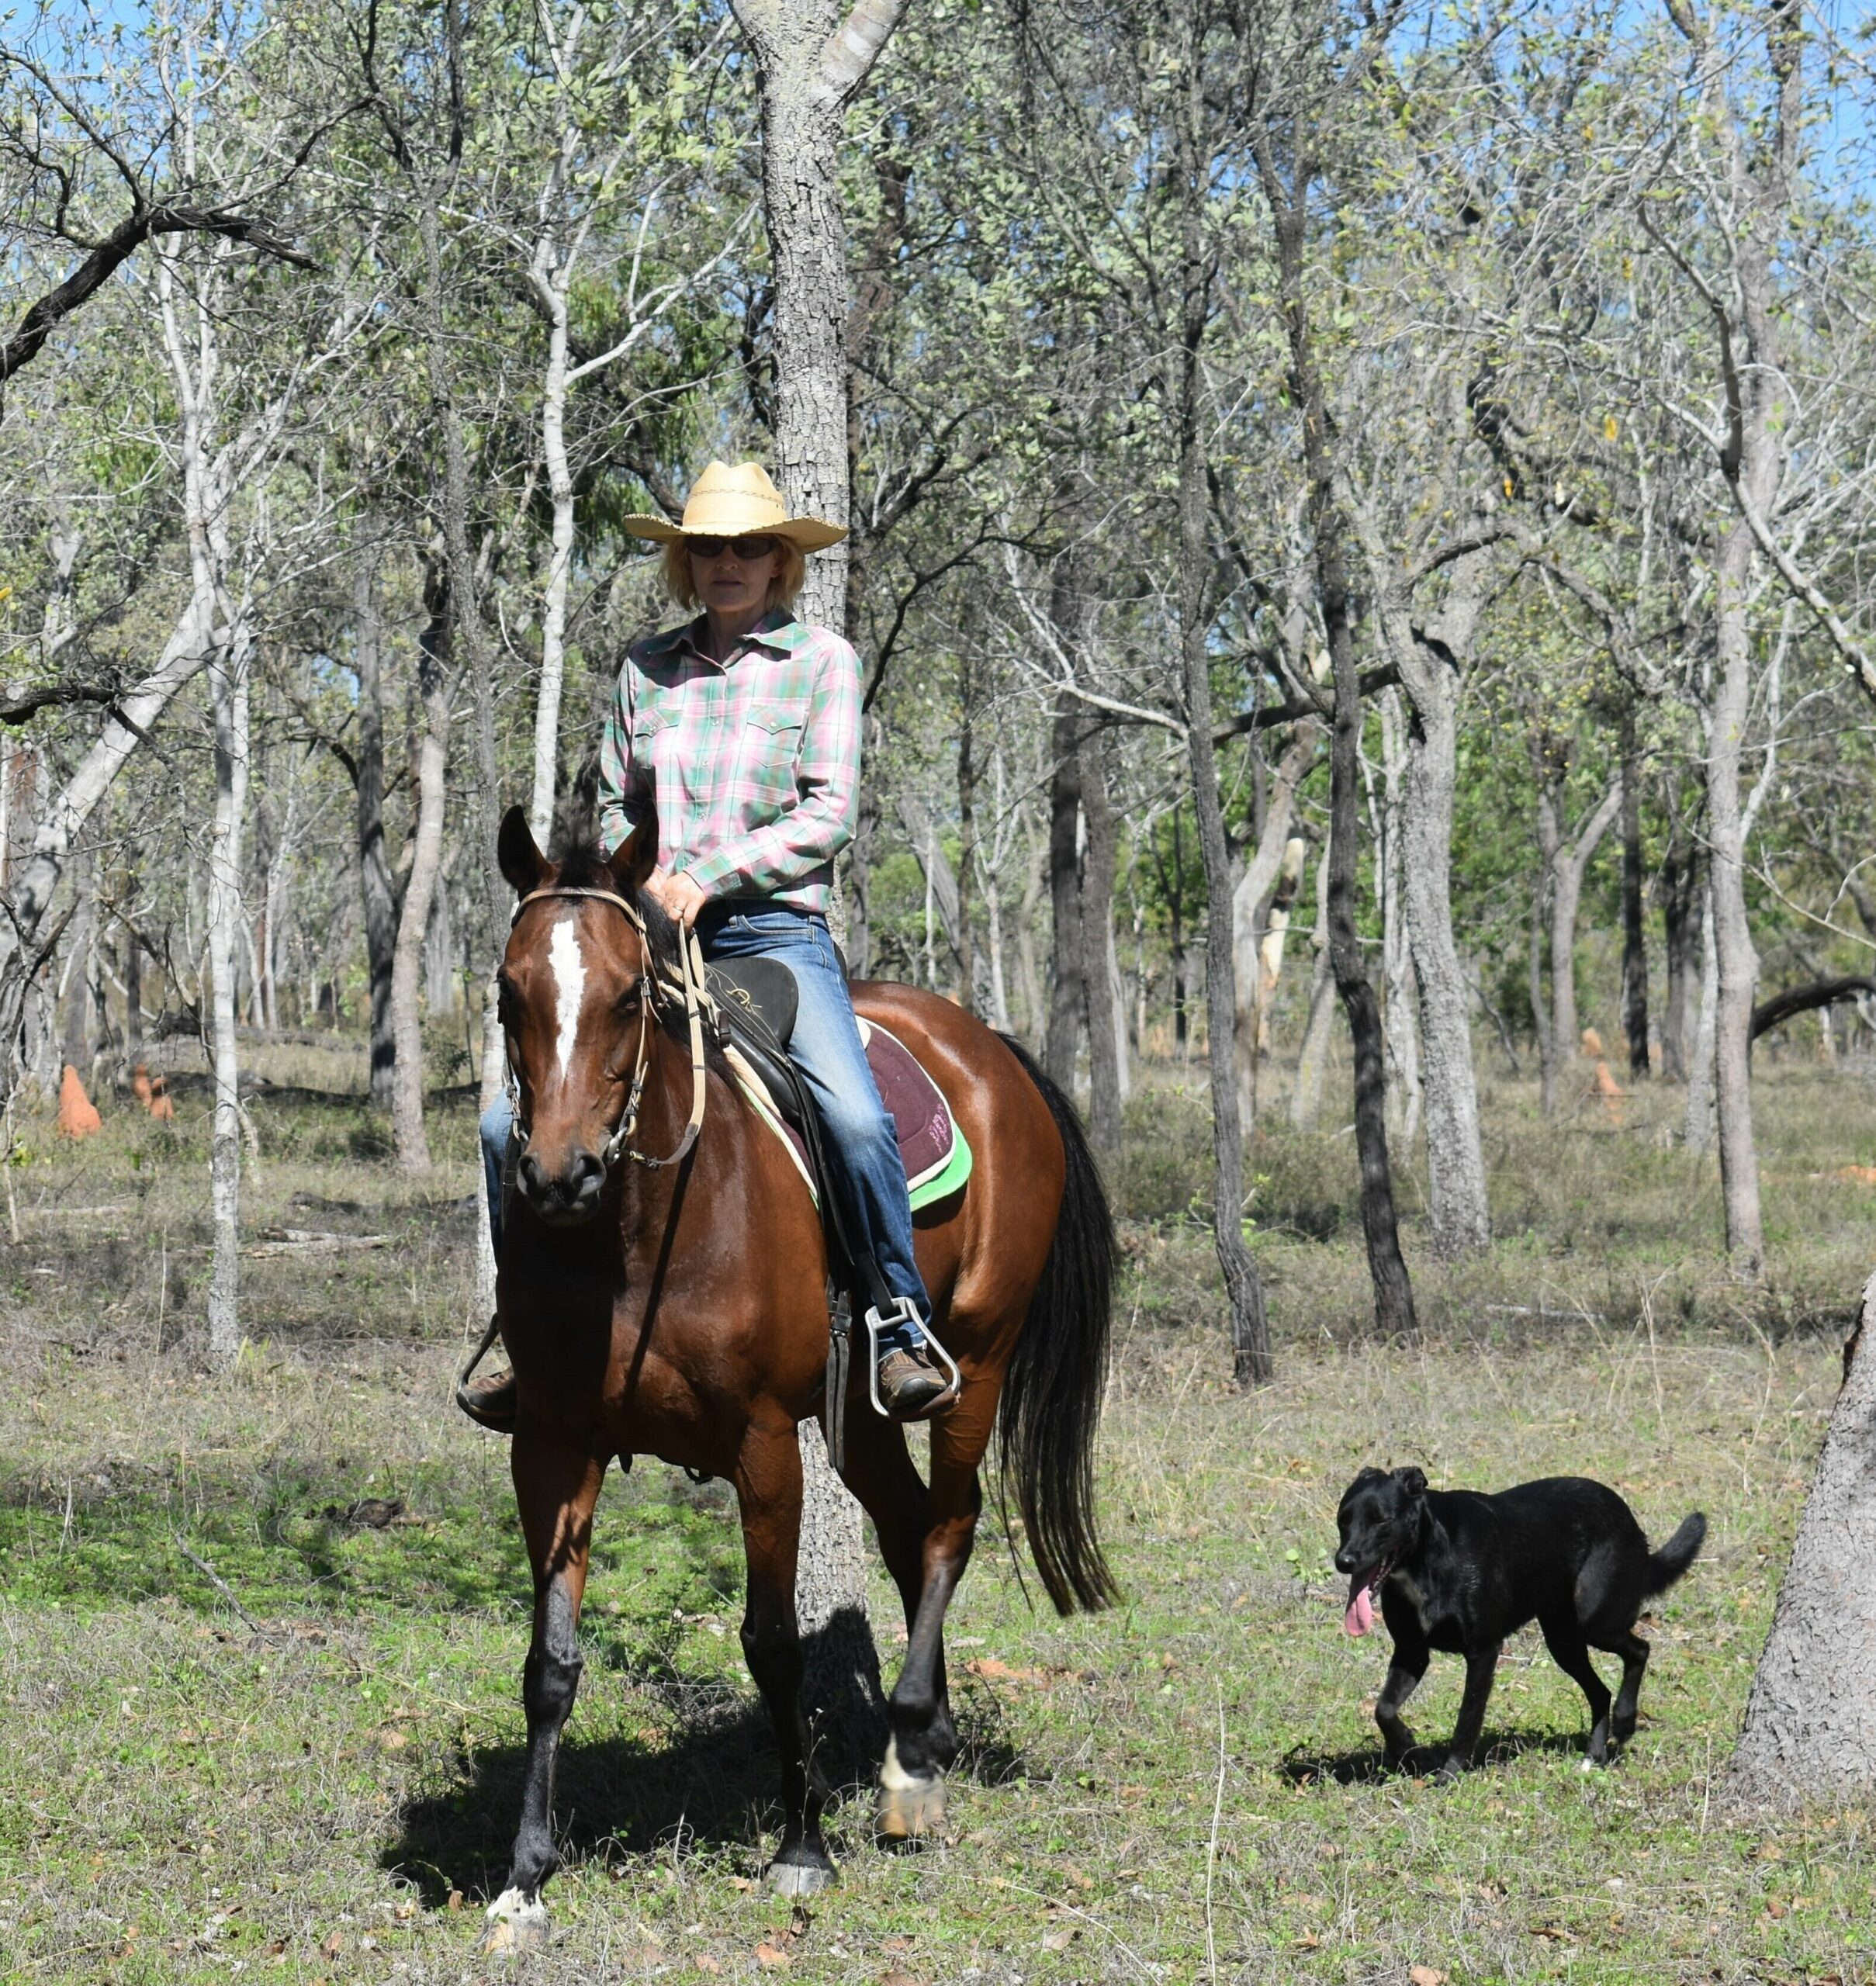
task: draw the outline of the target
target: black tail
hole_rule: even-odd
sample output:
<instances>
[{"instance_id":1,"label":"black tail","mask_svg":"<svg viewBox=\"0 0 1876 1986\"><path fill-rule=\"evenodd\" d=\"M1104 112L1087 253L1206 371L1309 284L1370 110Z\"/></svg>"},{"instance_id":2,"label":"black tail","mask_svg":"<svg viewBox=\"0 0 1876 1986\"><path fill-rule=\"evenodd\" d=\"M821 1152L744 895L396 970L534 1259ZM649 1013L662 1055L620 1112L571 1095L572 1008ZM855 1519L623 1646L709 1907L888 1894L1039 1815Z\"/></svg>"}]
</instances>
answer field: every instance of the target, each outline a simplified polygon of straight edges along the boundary
<instances>
[{"instance_id":1,"label":"black tail","mask_svg":"<svg viewBox=\"0 0 1876 1986\"><path fill-rule=\"evenodd\" d=\"M1119 1590L1101 1551L1095 1528L1093 1447L1105 1387L1116 1247L1112 1220L1095 1164L1073 1105L1018 1041L1002 1036L1048 1105L1065 1149L1066 1181L1056 1232L1042 1277L1032 1299L1002 1389L998 1427L999 1463L1006 1484L1012 1484L1042 1583L1060 1613L1095 1610L1119 1598Z\"/></svg>"},{"instance_id":2,"label":"black tail","mask_svg":"<svg viewBox=\"0 0 1876 1986\"><path fill-rule=\"evenodd\" d=\"M1650 1555L1649 1582L1646 1590L1650 1594L1662 1593L1680 1578L1700 1551L1706 1534L1707 1521L1704 1514L1697 1512L1688 1515L1664 1545Z\"/></svg>"}]
</instances>

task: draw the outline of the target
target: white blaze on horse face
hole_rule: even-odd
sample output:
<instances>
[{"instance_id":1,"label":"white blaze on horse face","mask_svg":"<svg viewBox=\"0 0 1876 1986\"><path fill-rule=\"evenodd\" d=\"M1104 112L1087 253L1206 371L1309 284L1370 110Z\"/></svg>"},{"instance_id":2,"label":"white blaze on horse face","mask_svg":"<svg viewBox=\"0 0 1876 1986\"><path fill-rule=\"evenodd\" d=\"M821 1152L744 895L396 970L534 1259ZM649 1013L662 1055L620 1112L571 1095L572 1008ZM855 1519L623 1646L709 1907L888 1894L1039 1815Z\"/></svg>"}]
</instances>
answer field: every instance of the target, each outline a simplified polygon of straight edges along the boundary
<instances>
[{"instance_id":1,"label":"white blaze on horse face","mask_svg":"<svg viewBox=\"0 0 1876 1986\"><path fill-rule=\"evenodd\" d=\"M566 1081L577 1036L580 1016L586 988L586 971L574 916L569 915L555 925L551 935L549 957L556 984L557 1023L556 1047L561 1081Z\"/></svg>"}]
</instances>

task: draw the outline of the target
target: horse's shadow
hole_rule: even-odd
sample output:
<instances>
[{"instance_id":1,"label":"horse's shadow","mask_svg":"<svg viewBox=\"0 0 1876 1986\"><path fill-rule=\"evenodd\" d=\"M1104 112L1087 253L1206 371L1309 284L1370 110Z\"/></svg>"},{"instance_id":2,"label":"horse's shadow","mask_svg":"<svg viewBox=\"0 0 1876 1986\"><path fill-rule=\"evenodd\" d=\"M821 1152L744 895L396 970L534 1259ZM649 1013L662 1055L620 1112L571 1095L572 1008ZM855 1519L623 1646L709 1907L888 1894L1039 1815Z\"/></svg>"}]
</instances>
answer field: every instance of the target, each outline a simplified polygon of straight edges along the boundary
<instances>
[{"instance_id":1,"label":"horse's shadow","mask_svg":"<svg viewBox=\"0 0 1876 1986\"><path fill-rule=\"evenodd\" d=\"M555 1791L555 1838L564 1865L621 1866L633 1857L703 1853L742 1857L753 1878L781 1823L780 1767L768 1719L754 1698L691 1711L673 1739L645 1742L613 1735L583 1741L576 1717L559 1751ZM379 1856L381 1867L416 1884L427 1907L442 1906L452 1889L484 1901L500 1891L520 1811L526 1748L517 1743L484 1748L460 1759L448 1780L406 1804L397 1835ZM995 1707L978 1702L957 1700L961 1749L949 1778L992 1787L1034 1773ZM874 1761L859 1773L850 1763L834 1775L839 1803L828 1814L829 1836L837 1857L851 1853L871 1839Z\"/></svg>"},{"instance_id":2,"label":"horse's shadow","mask_svg":"<svg viewBox=\"0 0 1876 1986\"><path fill-rule=\"evenodd\" d=\"M1430 1779L1437 1773L1447 1753L1445 1744L1419 1744L1410 1748L1398 1766L1389 1766L1378 1744L1370 1743L1347 1752L1310 1751L1298 1745L1285 1755L1279 1770L1294 1785L1327 1781L1344 1785L1376 1783L1389 1778ZM1525 1754L1535 1752L1580 1756L1584 1752L1584 1739L1564 1734L1489 1731L1481 1735L1470 1770L1475 1772L1504 1764Z\"/></svg>"}]
</instances>

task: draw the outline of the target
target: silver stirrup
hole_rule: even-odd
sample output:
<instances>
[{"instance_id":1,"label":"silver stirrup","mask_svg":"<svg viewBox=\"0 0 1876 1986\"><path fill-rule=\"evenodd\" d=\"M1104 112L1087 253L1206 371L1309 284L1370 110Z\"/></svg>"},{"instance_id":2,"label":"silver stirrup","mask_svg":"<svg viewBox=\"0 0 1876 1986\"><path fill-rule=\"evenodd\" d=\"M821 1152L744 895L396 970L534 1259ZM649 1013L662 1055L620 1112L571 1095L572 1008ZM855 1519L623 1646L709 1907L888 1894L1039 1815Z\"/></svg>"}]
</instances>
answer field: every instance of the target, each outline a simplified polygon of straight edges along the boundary
<instances>
[{"instance_id":1,"label":"silver stirrup","mask_svg":"<svg viewBox=\"0 0 1876 1986\"><path fill-rule=\"evenodd\" d=\"M948 1370L950 1389L954 1396L961 1393L961 1374L957 1365L929 1326L920 1320L915 1302L906 1296L895 1298L890 1317L883 1317L877 1305L868 1307L863 1320L869 1337L868 1373L870 1399L874 1411L882 1417L891 1418L881 1399L878 1388L879 1341L881 1333L902 1322L909 1323L921 1332L926 1345Z\"/></svg>"}]
</instances>

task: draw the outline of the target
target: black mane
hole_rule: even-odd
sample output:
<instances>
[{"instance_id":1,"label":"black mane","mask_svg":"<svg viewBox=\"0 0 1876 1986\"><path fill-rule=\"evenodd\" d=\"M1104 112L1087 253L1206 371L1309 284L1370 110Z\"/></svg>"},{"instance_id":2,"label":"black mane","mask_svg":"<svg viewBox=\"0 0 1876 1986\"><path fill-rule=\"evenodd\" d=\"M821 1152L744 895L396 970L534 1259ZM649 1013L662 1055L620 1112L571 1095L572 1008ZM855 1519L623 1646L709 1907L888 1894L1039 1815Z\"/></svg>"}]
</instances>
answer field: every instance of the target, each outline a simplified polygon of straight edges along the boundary
<instances>
[{"instance_id":1,"label":"black mane","mask_svg":"<svg viewBox=\"0 0 1876 1986\"><path fill-rule=\"evenodd\" d=\"M596 814L590 803L577 801L566 804L556 813L546 854L556 871L556 887L596 888L625 894L642 917L655 964L663 977L677 977L680 945L677 928L667 914L645 891L621 892L602 839Z\"/></svg>"}]
</instances>

